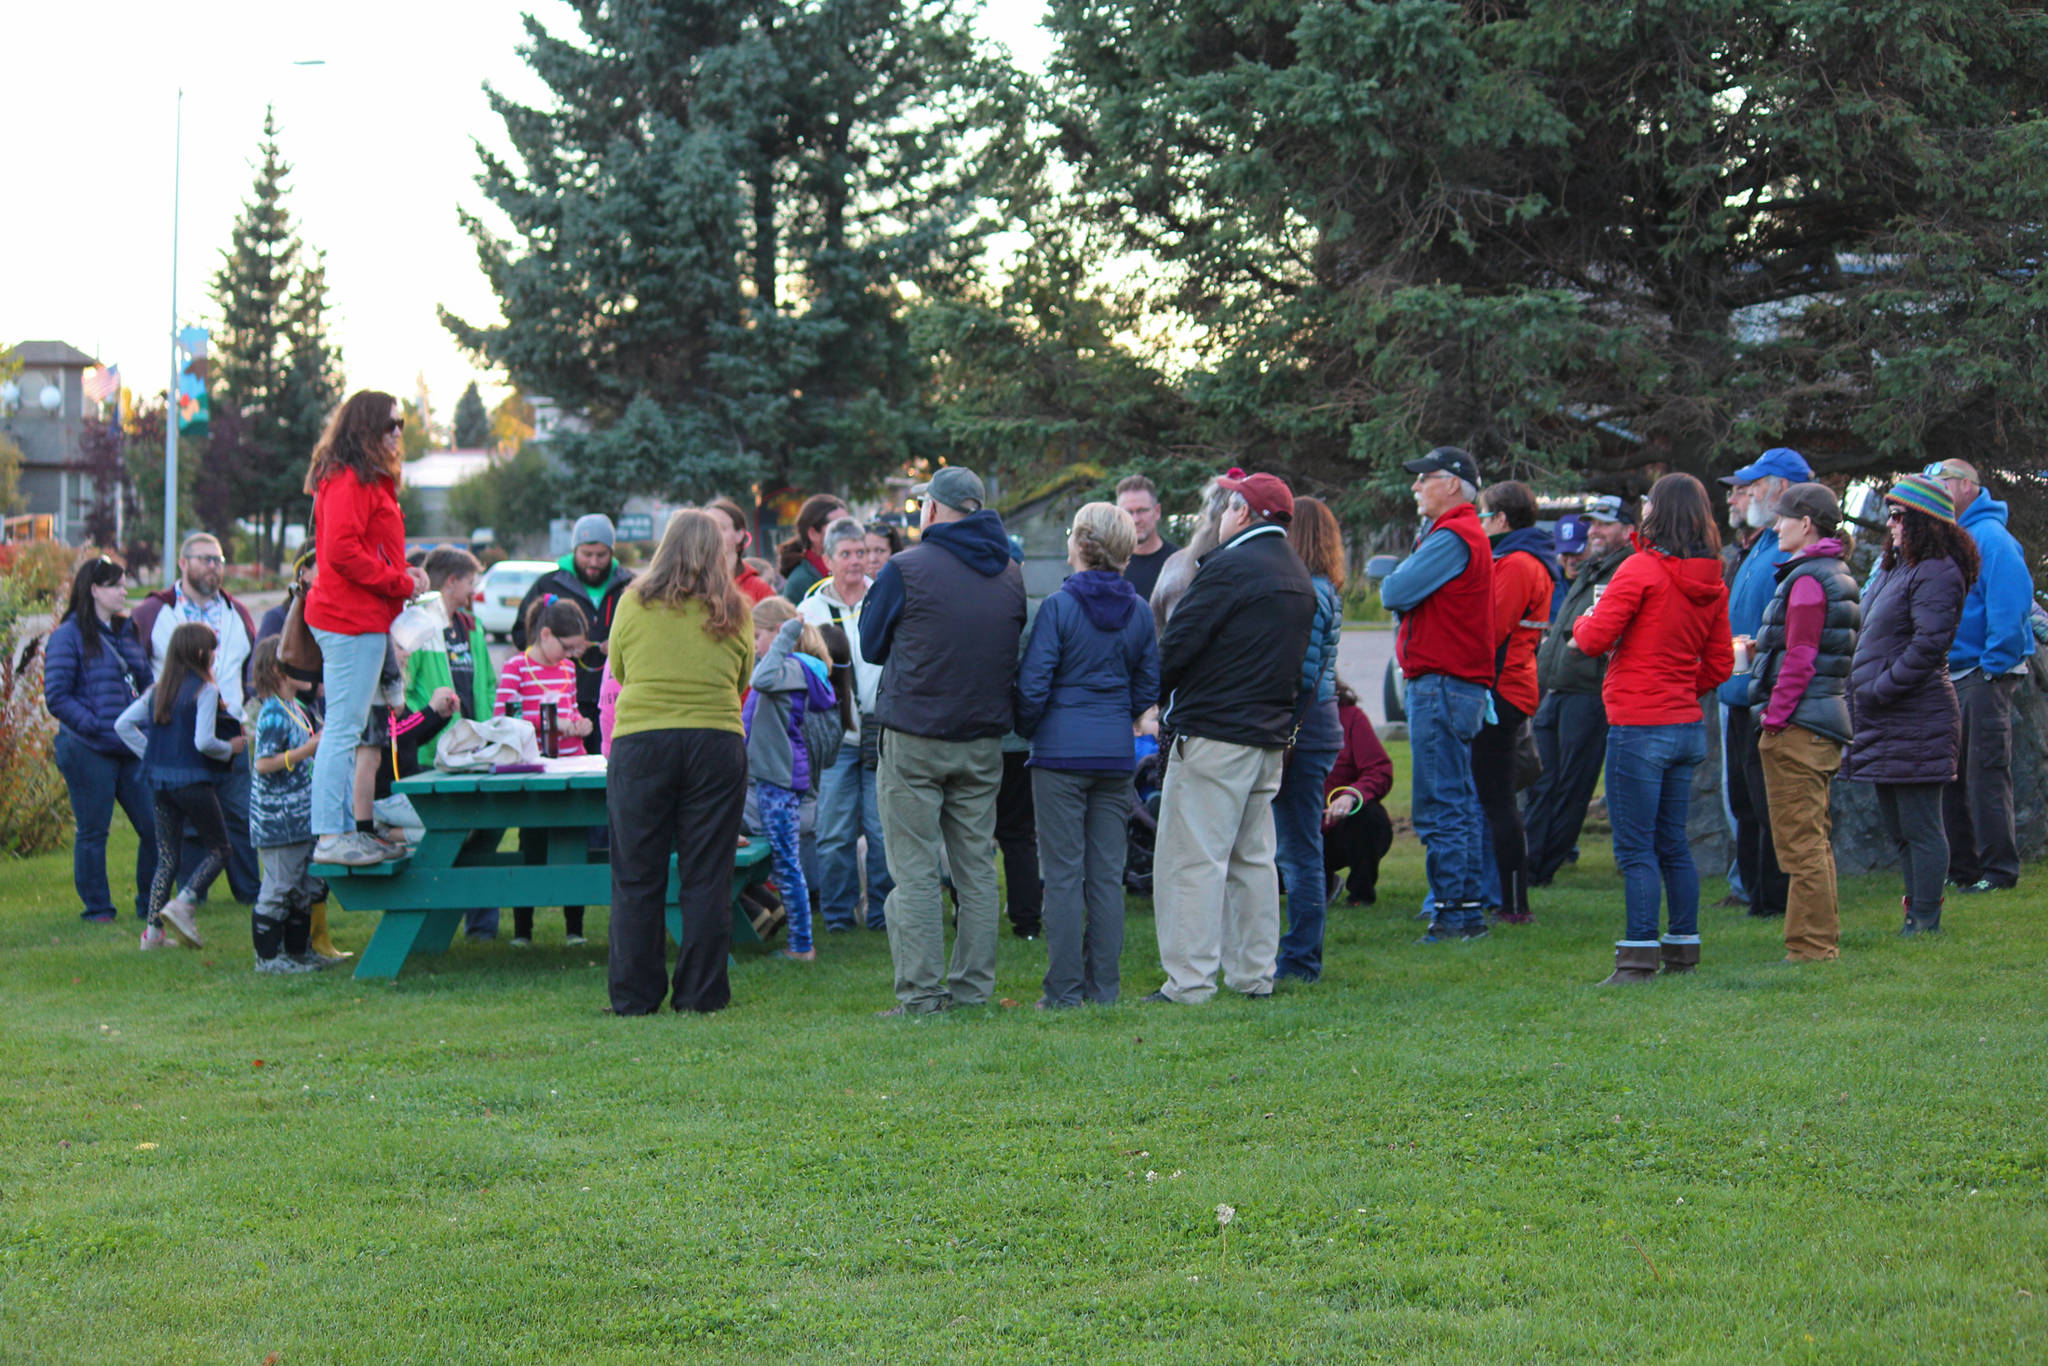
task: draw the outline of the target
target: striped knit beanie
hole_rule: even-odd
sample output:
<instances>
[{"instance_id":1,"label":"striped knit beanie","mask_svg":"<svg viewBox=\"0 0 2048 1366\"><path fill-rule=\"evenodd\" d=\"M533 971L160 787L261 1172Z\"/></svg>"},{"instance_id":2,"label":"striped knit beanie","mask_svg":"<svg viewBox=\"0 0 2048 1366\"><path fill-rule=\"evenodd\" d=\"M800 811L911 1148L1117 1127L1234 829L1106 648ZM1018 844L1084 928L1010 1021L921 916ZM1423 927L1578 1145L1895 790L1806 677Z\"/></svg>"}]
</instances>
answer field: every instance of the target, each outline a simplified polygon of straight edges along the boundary
<instances>
[{"instance_id":1,"label":"striped knit beanie","mask_svg":"<svg viewBox=\"0 0 2048 1366\"><path fill-rule=\"evenodd\" d=\"M1941 483L1922 474L1906 475L1886 493L1886 501L1919 510L1929 516L1951 524L1956 522L1953 498Z\"/></svg>"}]
</instances>

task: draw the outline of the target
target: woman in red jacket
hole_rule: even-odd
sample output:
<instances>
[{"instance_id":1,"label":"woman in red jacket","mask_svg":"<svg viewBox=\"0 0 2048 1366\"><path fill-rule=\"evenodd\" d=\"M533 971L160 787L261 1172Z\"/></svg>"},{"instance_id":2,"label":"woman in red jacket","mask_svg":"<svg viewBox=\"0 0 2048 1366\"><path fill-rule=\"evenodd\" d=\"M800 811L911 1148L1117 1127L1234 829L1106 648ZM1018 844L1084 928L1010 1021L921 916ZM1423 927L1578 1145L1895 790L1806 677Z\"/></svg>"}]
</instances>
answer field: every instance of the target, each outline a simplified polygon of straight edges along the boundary
<instances>
[{"instance_id":1,"label":"woman in red jacket","mask_svg":"<svg viewBox=\"0 0 2048 1366\"><path fill-rule=\"evenodd\" d=\"M1391 822L1381 802L1393 785L1393 766L1355 692L1339 677L1335 684L1337 713L1343 737L1342 746L1326 781L1326 807L1323 819L1323 854L1328 883L1326 899L1334 901L1339 871L1349 870L1343 882L1351 905L1374 904L1379 866L1394 840Z\"/></svg>"},{"instance_id":2,"label":"woman in red jacket","mask_svg":"<svg viewBox=\"0 0 2048 1366\"><path fill-rule=\"evenodd\" d=\"M424 571L407 566L403 522L397 499L404 422L397 400L382 392L358 391L332 415L312 456L304 487L314 498L315 552L318 574L306 602L305 619L322 653L326 711L313 766L311 809L316 861L362 866L389 858L389 847L358 831L351 813L356 743L367 722L386 652L388 628L410 598L427 587Z\"/></svg>"},{"instance_id":3,"label":"woman in red jacket","mask_svg":"<svg viewBox=\"0 0 2048 1366\"><path fill-rule=\"evenodd\" d=\"M1540 700L1535 659L1537 645L1549 620L1554 587L1564 578L1556 558L1552 533L1536 526L1538 507L1533 490L1518 481L1504 481L1482 491L1479 501L1481 526L1491 542L1493 559L1493 615L1496 679L1491 698L1495 719L1484 724L1472 743L1473 777L1479 801L1488 822L1501 899L1498 918L1505 923L1529 923L1529 861L1525 828L1514 785L1515 753Z\"/></svg>"},{"instance_id":4,"label":"woman in red jacket","mask_svg":"<svg viewBox=\"0 0 2048 1366\"><path fill-rule=\"evenodd\" d=\"M1699 879L1686 833L1692 775L1705 756L1706 739L1700 697L1731 676L1733 657L1726 588L1721 579L1718 536L1705 489L1692 475L1669 474L1657 481L1644 505L1635 554L1617 571L1597 605L1574 624L1571 643L1585 654L1611 656L1601 692L1610 723L1606 761L1606 786L1616 861L1624 876L1628 933L1616 946L1615 971L1601 985L1649 981L1660 963L1659 888L1668 902L1668 931L1661 938L1661 958L1666 972L1690 971L1700 961L1697 922Z\"/></svg>"}]
</instances>

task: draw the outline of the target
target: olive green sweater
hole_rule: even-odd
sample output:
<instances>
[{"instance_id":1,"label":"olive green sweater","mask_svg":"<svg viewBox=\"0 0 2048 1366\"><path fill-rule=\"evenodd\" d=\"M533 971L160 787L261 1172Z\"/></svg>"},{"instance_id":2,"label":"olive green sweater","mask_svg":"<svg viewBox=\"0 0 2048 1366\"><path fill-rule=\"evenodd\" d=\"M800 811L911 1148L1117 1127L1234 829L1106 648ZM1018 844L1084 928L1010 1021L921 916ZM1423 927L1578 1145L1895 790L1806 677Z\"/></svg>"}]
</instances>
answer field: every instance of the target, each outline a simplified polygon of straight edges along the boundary
<instances>
[{"instance_id":1,"label":"olive green sweater","mask_svg":"<svg viewBox=\"0 0 2048 1366\"><path fill-rule=\"evenodd\" d=\"M705 612L700 603L688 602L680 610L644 604L636 591L628 590L620 599L610 636L609 668L622 686L615 714L613 738L654 729L707 729L742 734L741 697L754 666L751 632L744 617L739 631L727 639L712 638L704 629Z\"/></svg>"}]
</instances>

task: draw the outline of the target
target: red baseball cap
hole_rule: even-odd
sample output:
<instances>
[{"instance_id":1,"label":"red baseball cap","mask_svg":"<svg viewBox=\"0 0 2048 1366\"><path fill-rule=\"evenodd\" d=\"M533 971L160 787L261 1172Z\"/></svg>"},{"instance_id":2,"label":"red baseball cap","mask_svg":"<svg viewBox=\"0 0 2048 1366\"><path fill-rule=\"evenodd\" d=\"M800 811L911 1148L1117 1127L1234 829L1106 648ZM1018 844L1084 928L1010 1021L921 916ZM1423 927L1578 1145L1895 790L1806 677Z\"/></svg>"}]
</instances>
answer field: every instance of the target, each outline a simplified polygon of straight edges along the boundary
<instances>
[{"instance_id":1,"label":"red baseball cap","mask_svg":"<svg viewBox=\"0 0 2048 1366\"><path fill-rule=\"evenodd\" d=\"M1246 474L1241 470L1234 468L1218 480L1220 486L1242 495L1253 514L1270 520L1284 522L1291 521L1294 499L1289 486L1277 476L1263 473Z\"/></svg>"}]
</instances>

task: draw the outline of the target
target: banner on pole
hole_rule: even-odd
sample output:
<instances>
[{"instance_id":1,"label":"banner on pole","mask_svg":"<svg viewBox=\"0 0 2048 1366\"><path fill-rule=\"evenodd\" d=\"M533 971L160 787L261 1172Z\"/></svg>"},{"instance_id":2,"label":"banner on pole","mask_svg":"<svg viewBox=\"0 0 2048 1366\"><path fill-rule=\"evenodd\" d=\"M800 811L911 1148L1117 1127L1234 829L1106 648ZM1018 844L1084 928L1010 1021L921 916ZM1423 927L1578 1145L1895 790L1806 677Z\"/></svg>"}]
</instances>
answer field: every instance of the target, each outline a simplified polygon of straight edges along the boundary
<instances>
[{"instance_id":1,"label":"banner on pole","mask_svg":"<svg viewBox=\"0 0 2048 1366\"><path fill-rule=\"evenodd\" d=\"M182 327L177 334L179 356L178 429L181 435L205 436L209 429L210 410L207 391L209 336L207 329L196 327Z\"/></svg>"}]
</instances>

